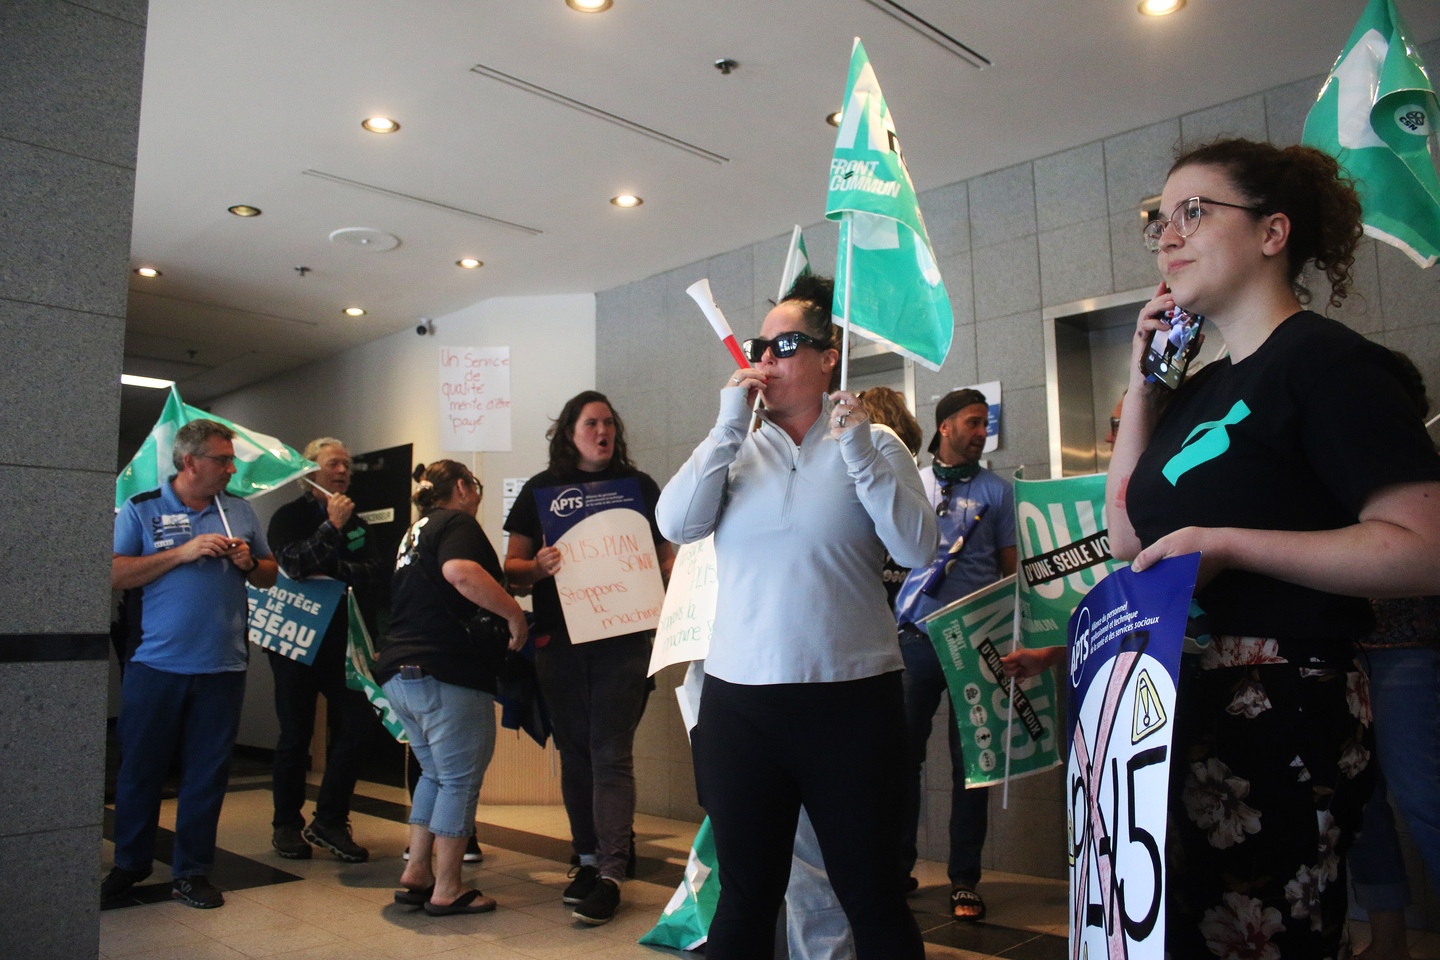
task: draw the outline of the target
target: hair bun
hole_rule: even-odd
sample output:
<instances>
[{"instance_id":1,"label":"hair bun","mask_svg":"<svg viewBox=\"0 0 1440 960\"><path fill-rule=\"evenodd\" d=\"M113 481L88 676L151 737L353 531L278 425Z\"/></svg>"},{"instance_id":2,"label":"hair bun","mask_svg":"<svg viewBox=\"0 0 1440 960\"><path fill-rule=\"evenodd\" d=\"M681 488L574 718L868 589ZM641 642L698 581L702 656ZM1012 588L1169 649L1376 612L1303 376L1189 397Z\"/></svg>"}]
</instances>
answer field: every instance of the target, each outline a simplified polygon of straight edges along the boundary
<instances>
[{"instance_id":1,"label":"hair bun","mask_svg":"<svg viewBox=\"0 0 1440 960\"><path fill-rule=\"evenodd\" d=\"M423 479L426 469L426 465L423 463L419 463L414 468L411 475L413 480L417 482L421 481Z\"/></svg>"}]
</instances>

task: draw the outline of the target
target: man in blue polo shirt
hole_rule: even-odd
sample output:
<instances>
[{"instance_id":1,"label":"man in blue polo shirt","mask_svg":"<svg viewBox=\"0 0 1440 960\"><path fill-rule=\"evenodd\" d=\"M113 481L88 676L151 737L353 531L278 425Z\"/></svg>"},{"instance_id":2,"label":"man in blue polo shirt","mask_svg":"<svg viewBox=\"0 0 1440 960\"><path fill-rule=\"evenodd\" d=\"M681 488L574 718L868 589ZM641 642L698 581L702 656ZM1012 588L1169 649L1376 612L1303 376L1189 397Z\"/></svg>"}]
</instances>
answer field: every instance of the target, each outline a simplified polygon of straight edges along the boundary
<instances>
[{"instance_id":1,"label":"man in blue polo shirt","mask_svg":"<svg viewBox=\"0 0 1440 960\"><path fill-rule=\"evenodd\" d=\"M115 865L101 886L102 904L117 902L151 873L162 790L172 757L179 751L181 771L172 864L172 896L193 907L221 907L224 895L208 880L214 862L217 827L242 706L246 666L247 580L260 589L275 584L278 568L250 505L223 492L234 469L233 431L211 420L194 420L177 430L172 455L178 474L156 489L131 497L116 514L111 587L138 592L140 639L124 672L118 732L122 754L115 801Z\"/></svg>"},{"instance_id":2,"label":"man in blue polo shirt","mask_svg":"<svg viewBox=\"0 0 1440 960\"><path fill-rule=\"evenodd\" d=\"M938 656L921 622L929 614L1016 571L1016 532L1013 490L1003 479L979 465L987 437L989 406L982 392L965 388L945 395L936 406L936 433L929 447L934 463L921 471L922 484L939 517L940 539L933 563L911 570L896 597L896 614L905 672L903 678L909 741L910 778L907 787L907 813L901 865L907 874L914 868L921 789L920 778L932 722L946 684ZM963 749L951 706L947 713L952 772L949 871L952 918L960 922L974 922L985 918L985 903L976 890L981 871L981 853L988 826L988 788L965 789Z\"/></svg>"}]
</instances>

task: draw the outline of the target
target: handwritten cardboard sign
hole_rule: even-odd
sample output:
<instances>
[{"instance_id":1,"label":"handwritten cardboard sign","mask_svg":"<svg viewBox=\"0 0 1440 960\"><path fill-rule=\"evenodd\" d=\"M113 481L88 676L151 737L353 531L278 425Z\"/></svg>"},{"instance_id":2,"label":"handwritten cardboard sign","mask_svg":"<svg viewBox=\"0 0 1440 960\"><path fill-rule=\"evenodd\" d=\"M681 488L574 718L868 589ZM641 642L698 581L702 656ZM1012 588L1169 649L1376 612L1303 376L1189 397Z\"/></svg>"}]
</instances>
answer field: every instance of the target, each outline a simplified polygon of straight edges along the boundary
<instances>
[{"instance_id":1,"label":"handwritten cardboard sign","mask_svg":"<svg viewBox=\"0 0 1440 960\"><path fill-rule=\"evenodd\" d=\"M702 540L682 546L676 555L657 630L648 672L652 676L661 669L672 664L705 659L712 637L718 594L718 582L713 537L707 537Z\"/></svg>"},{"instance_id":2,"label":"handwritten cardboard sign","mask_svg":"<svg viewBox=\"0 0 1440 960\"><path fill-rule=\"evenodd\" d=\"M545 542L561 550L563 561L555 582L571 643L581 643L655 629L660 619L665 593L653 536L638 482L633 477L541 489L535 491Z\"/></svg>"},{"instance_id":3,"label":"handwritten cardboard sign","mask_svg":"<svg viewBox=\"0 0 1440 960\"><path fill-rule=\"evenodd\" d=\"M441 346L439 357L439 391L440 441L442 449L460 451L509 451L511 447L511 416L510 349L506 347L461 347Z\"/></svg>"}]
</instances>

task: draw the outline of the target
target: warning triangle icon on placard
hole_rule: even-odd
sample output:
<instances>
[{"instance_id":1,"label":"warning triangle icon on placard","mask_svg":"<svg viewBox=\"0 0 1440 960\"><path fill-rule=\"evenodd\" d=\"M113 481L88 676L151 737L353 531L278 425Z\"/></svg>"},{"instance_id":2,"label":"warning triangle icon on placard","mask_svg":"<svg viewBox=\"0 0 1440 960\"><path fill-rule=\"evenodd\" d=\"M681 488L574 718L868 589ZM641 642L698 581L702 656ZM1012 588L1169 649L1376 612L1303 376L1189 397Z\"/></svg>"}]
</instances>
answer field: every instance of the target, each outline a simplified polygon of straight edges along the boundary
<instances>
[{"instance_id":1,"label":"warning triangle icon on placard","mask_svg":"<svg viewBox=\"0 0 1440 960\"><path fill-rule=\"evenodd\" d=\"M1147 671L1142 669L1139 673L1134 696L1134 712L1132 726L1132 744L1137 743L1164 727L1167 718L1159 696Z\"/></svg>"}]
</instances>

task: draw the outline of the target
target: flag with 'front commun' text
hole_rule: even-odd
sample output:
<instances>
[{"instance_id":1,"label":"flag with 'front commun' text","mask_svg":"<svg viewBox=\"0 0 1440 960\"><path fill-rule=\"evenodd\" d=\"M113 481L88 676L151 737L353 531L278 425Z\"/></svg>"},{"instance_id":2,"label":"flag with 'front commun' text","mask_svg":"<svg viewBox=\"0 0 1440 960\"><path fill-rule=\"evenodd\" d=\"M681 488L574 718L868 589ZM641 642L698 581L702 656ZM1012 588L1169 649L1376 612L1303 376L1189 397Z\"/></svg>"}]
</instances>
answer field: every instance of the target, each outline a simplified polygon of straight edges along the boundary
<instances>
[{"instance_id":1,"label":"flag with 'front commun' text","mask_svg":"<svg viewBox=\"0 0 1440 960\"><path fill-rule=\"evenodd\" d=\"M833 312L852 330L938 372L948 353L953 330L952 309L934 257L912 181L901 151L892 117L861 42L856 38L830 173L826 217L840 222Z\"/></svg>"}]
</instances>

